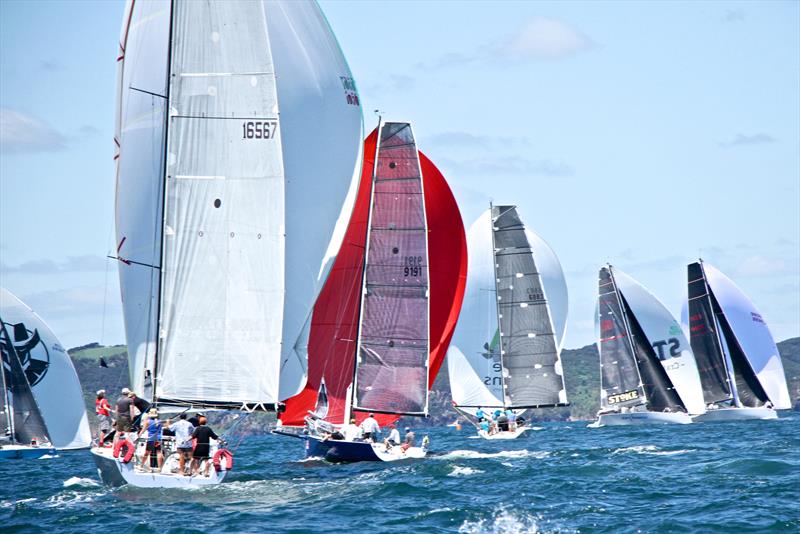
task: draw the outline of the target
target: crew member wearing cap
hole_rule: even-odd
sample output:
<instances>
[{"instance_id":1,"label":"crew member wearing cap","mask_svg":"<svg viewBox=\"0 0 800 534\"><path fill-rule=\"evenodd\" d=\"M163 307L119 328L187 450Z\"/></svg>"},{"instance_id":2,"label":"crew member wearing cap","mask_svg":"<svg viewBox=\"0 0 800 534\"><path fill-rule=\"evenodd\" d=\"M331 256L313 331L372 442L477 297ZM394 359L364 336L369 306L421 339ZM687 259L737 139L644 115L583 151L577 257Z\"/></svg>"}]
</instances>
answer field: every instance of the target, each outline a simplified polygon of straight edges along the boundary
<instances>
[{"instance_id":1,"label":"crew member wearing cap","mask_svg":"<svg viewBox=\"0 0 800 534\"><path fill-rule=\"evenodd\" d=\"M198 473L202 461L205 460L204 476L208 477L210 464L210 438L218 440L219 438L207 424L207 418L202 414L198 414L198 420L199 424L194 430L191 437L197 440L196 445L194 449L192 463L192 474L194 475Z\"/></svg>"},{"instance_id":2,"label":"crew member wearing cap","mask_svg":"<svg viewBox=\"0 0 800 534\"><path fill-rule=\"evenodd\" d=\"M128 395L132 403L134 408L138 411L138 415L133 416L133 430L138 431L141 427L142 420L149 409L150 405L145 399L138 397L134 391L129 391Z\"/></svg>"},{"instance_id":3,"label":"crew member wearing cap","mask_svg":"<svg viewBox=\"0 0 800 534\"><path fill-rule=\"evenodd\" d=\"M123 388L121 394L116 403L116 413L117 417L115 441L119 439L124 439L124 433L132 431L133 409L133 403L129 396L130 390L127 388Z\"/></svg>"},{"instance_id":4,"label":"crew member wearing cap","mask_svg":"<svg viewBox=\"0 0 800 534\"><path fill-rule=\"evenodd\" d=\"M400 435L398 430L394 424L390 424L389 427L391 429L388 437L385 442L387 450L392 447L400 444Z\"/></svg>"},{"instance_id":5,"label":"crew member wearing cap","mask_svg":"<svg viewBox=\"0 0 800 534\"><path fill-rule=\"evenodd\" d=\"M149 410L146 417L143 422L142 429L139 434L140 436L147 431L147 437L146 450L142 460L142 471L151 471L150 460L151 453L155 452L157 456L158 471L160 472L163 464L162 439L163 424L158 418L158 411L154 408Z\"/></svg>"},{"instance_id":6,"label":"crew member wearing cap","mask_svg":"<svg viewBox=\"0 0 800 534\"><path fill-rule=\"evenodd\" d=\"M363 420L361 424L361 428L363 432L363 438L368 441L375 441L377 437L380 432L380 428L378 422L374 417L374 413L369 413L368 417Z\"/></svg>"},{"instance_id":7,"label":"crew member wearing cap","mask_svg":"<svg viewBox=\"0 0 800 534\"><path fill-rule=\"evenodd\" d=\"M415 446L415 434L410 428L406 427L405 430L406 434L404 442L401 446L401 449L405 452L411 447Z\"/></svg>"},{"instance_id":8,"label":"crew member wearing cap","mask_svg":"<svg viewBox=\"0 0 800 534\"><path fill-rule=\"evenodd\" d=\"M102 447L106 436L112 430L111 410L111 406L108 400L105 396L105 389L97 390L97 395L95 404L95 408L98 421L98 445Z\"/></svg>"}]
</instances>

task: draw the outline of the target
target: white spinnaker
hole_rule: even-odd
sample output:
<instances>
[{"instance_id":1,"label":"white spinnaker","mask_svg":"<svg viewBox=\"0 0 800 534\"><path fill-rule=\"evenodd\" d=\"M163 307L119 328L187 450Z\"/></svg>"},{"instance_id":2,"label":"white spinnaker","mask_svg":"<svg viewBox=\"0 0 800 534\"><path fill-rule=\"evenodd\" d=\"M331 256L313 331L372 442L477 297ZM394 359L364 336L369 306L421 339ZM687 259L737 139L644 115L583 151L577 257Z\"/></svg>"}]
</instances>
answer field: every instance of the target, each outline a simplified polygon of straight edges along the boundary
<instances>
[{"instance_id":1,"label":"white spinnaker","mask_svg":"<svg viewBox=\"0 0 800 534\"><path fill-rule=\"evenodd\" d=\"M503 405L502 400L491 393L484 382L482 377L478 376L470 363L458 347L451 345L447 353L447 362L451 393L453 402L460 407L459 409L474 416L479 407L497 407Z\"/></svg>"},{"instance_id":2,"label":"white spinnaker","mask_svg":"<svg viewBox=\"0 0 800 534\"><path fill-rule=\"evenodd\" d=\"M148 400L152 397L149 379L145 387L145 372L152 373L156 348L156 335L158 315L159 270L161 250L163 167L165 130L167 63L170 15L170 2L166 0L132 2L128 0L120 38L118 65L118 86L115 140L117 166L116 187L116 228L118 255L122 260L118 265L128 353L131 388Z\"/></svg>"},{"instance_id":3,"label":"white spinnaker","mask_svg":"<svg viewBox=\"0 0 800 534\"><path fill-rule=\"evenodd\" d=\"M469 262L467 280L464 299L452 342L482 381L492 397L499 399L501 405L503 400L501 369L500 362L492 359L484 348L486 343L491 345L498 328L496 296L494 277L494 261L491 216L491 210L485 210L467 231L467 242ZM566 282L559 260L550 246L534 232L526 228L526 232L542 282L553 324L557 346L562 348L565 335L568 309L568 296Z\"/></svg>"},{"instance_id":4,"label":"white spinnaker","mask_svg":"<svg viewBox=\"0 0 800 534\"><path fill-rule=\"evenodd\" d=\"M615 266L613 272L617 288L622 294L665 370L689 414L700 414L706 412L697 365L689 342L679 324L661 302L638 282Z\"/></svg>"},{"instance_id":5,"label":"white spinnaker","mask_svg":"<svg viewBox=\"0 0 800 534\"><path fill-rule=\"evenodd\" d=\"M703 262L703 267L709 286L747 359L766 393L776 409L788 409L792 407L784 371L780 355L771 333L763 318L749 298L726 276L708 263Z\"/></svg>"},{"instance_id":6,"label":"white spinnaker","mask_svg":"<svg viewBox=\"0 0 800 534\"><path fill-rule=\"evenodd\" d=\"M38 405L54 447L61 449L72 449L89 447L91 443L91 433L85 408L81 386L70 357L45 322L31 309L5 288L0 288L0 317L16 342L24 342L15 336L15 325L23 324L29 339L36 331L41 341L23 356L22 365L32 385L31 389ZM34 373L32 366L45 369L42 374ZM17 326L16 331L21 333L21 327Z\"/></svg>"},{"instance_id":7,"label":"white spinnaker","mask_svg":"<svg viewBox=\"0 0 800 534\"><path fill-rule=\"evenodd\" d=\"M339 249L353 208L361 172L363 136L363 117L352 75L334 34L316 2L290 0L264 1L273 62L277 73L277 93L280 110L281 134L285 172L286 294L283 333L282 367L279 399L283 400L299 392L305 385L307 360L304 325L309 324L313 305Z\"/></svg>"}]
</instances>

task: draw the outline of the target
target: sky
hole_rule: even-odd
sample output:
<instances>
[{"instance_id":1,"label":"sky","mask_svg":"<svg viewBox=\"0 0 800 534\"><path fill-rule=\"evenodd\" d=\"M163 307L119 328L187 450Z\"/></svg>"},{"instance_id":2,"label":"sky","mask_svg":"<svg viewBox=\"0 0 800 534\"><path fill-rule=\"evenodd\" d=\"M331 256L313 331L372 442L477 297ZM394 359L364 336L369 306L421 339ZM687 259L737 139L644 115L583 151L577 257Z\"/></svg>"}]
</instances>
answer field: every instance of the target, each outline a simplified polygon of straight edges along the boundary
<instances>
[{"instance_id":1,"label":"sky","mask_svg":"<svg viewBox=\"0 0 800 534\"><path fill-rule=\"evenodd\" d=\"M722 270L752 298L778 341L800 335L800 2L477 2L362 2L322 0L321 5L341 45L359 89L368 131L377 123L376 108L389 120L412 120L420 148L438 165L453 189L468 227L492 201L518 205L526 224L550 244L563 264L570 295L566 348L575 348L594 342L593 318L598 268L608 261L648 287L677 317L686 292L686 264L700 257ZM122 1L0 1L0 283L36 310L68 348L92 342L125 343L116 265L105 257L113 252L114 190L113 140L117 46L124 5Z\"/></svg>"}]
</instances>

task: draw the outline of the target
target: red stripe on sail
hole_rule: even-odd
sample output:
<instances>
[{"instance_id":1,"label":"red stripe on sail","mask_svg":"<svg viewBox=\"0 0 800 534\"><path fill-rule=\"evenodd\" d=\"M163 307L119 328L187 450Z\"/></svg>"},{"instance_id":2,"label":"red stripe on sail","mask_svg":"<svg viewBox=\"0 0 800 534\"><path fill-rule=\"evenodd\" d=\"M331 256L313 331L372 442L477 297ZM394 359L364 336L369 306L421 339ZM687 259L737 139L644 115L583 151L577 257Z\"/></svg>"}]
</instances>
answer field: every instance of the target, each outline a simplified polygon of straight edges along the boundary
<instances>
[{"instance_id":1,"label":"red stripe on sail","mask_svg":"<svg viewBox=\"0 0 800 534\"><path fill-rule=\"evenodd\" d=\"M301 426L308 411L314 409L321 379L324 375L328 396L328 421L338 424L343 422L348 388L352 382L362 277L377 132L373 131L365 141L362 174L354 209L339 253L314 307L308 349L308 379L304 390L286 401L286 411L280 415L284 425ZM467 260L466 239L460 212L450 189L442 174L429 159L419 152L426 201L426 215L429 233L430 317L430 364L429 389L433 383L442 364L460 312L466 282ZM396 415L376 414L376 419L384 426L399 419ZM356 416L359 423L367 414L359 412Z\"/></svg>"}]
</instances>

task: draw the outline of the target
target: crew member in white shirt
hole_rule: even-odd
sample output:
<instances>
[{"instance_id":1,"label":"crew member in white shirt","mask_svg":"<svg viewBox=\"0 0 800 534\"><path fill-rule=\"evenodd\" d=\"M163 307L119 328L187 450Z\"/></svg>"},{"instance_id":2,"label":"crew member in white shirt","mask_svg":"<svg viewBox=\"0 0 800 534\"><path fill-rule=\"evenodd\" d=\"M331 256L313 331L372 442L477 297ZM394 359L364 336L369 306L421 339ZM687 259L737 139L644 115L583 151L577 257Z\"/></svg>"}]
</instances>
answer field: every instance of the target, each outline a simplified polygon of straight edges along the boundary
<instances>
[{"instance_id":1,"label":"crew member in white shirt","mask_svg":"<svg viewBox=\"0 0 800 534\"><path fill-rule=\"evenodd\" d=\"M351 419L350 424L346 425L343 429L343 433L346 441L354 441L361 437L361 428L357 425L355 419Z\"/></svg>"},{"instance_id":2,"label":"crew member in white shirt","mask_svg":"<svg viewBox=\"0 0 800 534\"><path fill-rule=\"evenodd\" d=\"M380 432L380 428L378 422L374 417L374 413L369 413L368 417L362 421L361 426L362 431L363 429L363 435L364 439L374 441L376 440L377 436Z\"/></svg>"}]
</instances>

